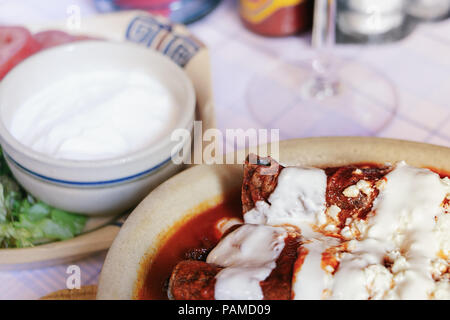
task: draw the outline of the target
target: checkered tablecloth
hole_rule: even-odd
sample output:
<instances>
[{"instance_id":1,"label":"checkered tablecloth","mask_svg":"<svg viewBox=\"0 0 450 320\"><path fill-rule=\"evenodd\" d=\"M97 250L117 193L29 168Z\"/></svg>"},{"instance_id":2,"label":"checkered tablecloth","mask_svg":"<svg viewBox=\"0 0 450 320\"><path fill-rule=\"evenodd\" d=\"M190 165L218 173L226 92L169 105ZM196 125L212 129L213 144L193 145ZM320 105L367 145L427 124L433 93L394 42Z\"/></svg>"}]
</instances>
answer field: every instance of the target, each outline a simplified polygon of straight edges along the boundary
<instances>
[{"instance_id":1,"label":"checkered tablecloth","mask_svg":"<svg viewBox=\"0 0 450 320\"><path fill-rule=\"evenodd\" d=\"M395 86L399 103L399 111L395 118L378 136L412 140L450 146L450 19L442 22L421 25L410 35L400 42L384 45L365 47L347 45L338 49L339 53L359 60L382 70ZM258 128L262 126L252 117L244 98L250 81L256 74L272 68L281 62L313 57L308 36L271 39L258 36L243 28L237 15L235 0L225 0L212 14L188 27L210 48L212 63L212 75L217 122L219 129L234 128ZM4 272L0 272L0 299L35 299L56 290L66 288L67 271L68 264L53 267L35 270ZM28 23L62 19L67 15L67 7L74 4L79 5L83 16L94 15L96 11L91 0L0 0L0 24ZM81 268L82 285L95 284L97 281L105 255L104 251L85 260L73 262ZM285 133L282 129L280 139L313 135L310 131L299 134ZM274 127L283 127L283 122L274 124Z\"/></svg>"}]
</instances>

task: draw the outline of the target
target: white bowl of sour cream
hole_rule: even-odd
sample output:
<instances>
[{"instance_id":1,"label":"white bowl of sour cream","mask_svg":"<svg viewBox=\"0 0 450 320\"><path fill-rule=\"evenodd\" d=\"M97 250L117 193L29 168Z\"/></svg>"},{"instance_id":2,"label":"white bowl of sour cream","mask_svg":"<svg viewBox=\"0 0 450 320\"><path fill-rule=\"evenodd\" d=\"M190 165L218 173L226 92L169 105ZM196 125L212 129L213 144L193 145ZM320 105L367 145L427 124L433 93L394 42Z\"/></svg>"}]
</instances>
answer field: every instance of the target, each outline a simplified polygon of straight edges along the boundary
<instances>
[{"instance_id":1,"label":"white bowl of sour cream","mask_svg":"<svg viewBox=\"0 0 450 320\"><path fill-rule=\"evenodd\" d=\"M0 140L5 157L14 175L23 187L38 198L54 206L65 210L92 215L99 214L114 214L133 207L154 187L181 169L171 161L171 155L183 147L180 141L171 141L171 133L176 129L192 130L195 110L195 92L191 81L182 69L168 58L157 52L135 44L98 41L86 41L48 49L28 58L11 71L0 83Z\"/></svg>"}]
</instances>

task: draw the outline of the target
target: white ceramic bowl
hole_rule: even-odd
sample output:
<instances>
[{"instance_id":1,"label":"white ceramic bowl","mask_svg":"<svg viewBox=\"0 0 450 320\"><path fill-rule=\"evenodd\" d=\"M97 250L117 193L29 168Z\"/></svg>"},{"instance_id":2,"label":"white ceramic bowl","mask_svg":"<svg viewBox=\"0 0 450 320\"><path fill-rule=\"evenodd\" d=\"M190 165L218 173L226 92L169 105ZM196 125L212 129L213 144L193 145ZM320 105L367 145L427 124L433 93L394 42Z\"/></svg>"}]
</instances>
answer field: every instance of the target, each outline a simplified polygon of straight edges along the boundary
<instances>
[{"instance_id":1,"label":"white ceramic bowl","mask_svg":"<svg viewBox=\"0 0 450 320\"><path fill-rule=\"evenodd\" d=\"M166 242L185 222L208 209L224 201L226 195L241 188L243 169L242 165L199 165L184 171L165 182L147 196L127 219L113 243L105 260L99 281L97 299L136 299L145 284L147 273L155 257ZM450 173L450 148L406 141L377 138L359 137L334 137L332 138L313 138L282 141L279 146L279 161L286 165L297 165L322 167L331 166L340 166L352 163L394 163L403 159L413 166L434 168L446 173ZM262 147L259 154L263 156L267 155L268 147Z\"/></svg>"},{"instance_id":2,"label":"white ceramic bowl","mask_svg":"<svg viewBox=\"0 0 450 320\"><path fill-rule=\"evenodd\" d=\"M109 160L81 161L58 159L39 153L24 145L10 134L9 128L14 111L30 96L55 81L70 73L97 70L114 67L150 73L157 78L171 91L179 107L178 118L175 128L192 129L195 110L195 92L191 81L182 69L168 58L157 52L135 44L98 41L87 41L60 46L45 50L30 57L13 69L0 83L0 141L7 161L14 175L24 188L38 198L56 207L66 210L90 215L105 214L114 214L130 208L135 205L154 187L182 168L171 161L171 151L180 142L171 141L169 135L147 149Z\"/></svg>"}]
</instances>

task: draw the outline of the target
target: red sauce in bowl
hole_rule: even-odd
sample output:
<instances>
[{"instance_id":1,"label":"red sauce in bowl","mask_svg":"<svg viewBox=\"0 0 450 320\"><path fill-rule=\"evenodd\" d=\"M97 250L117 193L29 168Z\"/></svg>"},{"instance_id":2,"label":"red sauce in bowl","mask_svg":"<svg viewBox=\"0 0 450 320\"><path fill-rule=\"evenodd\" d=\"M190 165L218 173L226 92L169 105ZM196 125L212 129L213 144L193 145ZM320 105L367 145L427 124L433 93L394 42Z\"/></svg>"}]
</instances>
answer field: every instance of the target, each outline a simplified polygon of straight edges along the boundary
<instances>
[{"instance_id":1,"label":"red sauce in bowl","mask_svg":"<svg viewBox=\"0 0 450 320\"><path fill-rule=\"evenodd\" d=\"M194 254L198 259L201 254L206 255L208 248L212 249L220 240L214 227L219 219L227 217L231 218L234 217L242 218L242 208L239 191L227 196L225 200L220 204L199 214L182 225L163 245L159 250L145 276L145 280L137 295L138 299L146 300L150 299L163 300L167 300L167 287L168 281L174 268L178 262L188 259Z\"/></svg>"}]
</instances>

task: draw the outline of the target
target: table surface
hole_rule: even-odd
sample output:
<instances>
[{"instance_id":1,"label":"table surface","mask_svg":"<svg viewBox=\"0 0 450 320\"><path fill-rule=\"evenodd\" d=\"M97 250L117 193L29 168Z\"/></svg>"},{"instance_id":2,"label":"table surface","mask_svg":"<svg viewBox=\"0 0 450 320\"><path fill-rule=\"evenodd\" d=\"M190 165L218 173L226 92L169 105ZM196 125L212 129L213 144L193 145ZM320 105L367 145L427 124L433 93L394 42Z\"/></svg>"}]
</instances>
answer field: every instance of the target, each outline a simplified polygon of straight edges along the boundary
<instances>
[{"instance_id":1,"label":"table surface","mask_svg":"<svg viewBox=\"0 0 450 320\"><path fill-rule=\"evenodd\" d=\"M376 46L366 47L347 45L338 49L339 54L357 58L362 62L382 70L394 84L397 92L399 109L395 119L377 136L405 139L450 146L450 106L449 102L450 82L450 19L439 23L423 24L404 40L394 43ZM280 62L313 57L308 36L270 39L253 34L242 27L237 14L235 0L224 0L218 8L205 18L189 26L189 29L209 47L211 55L212 75L217 124L220 129L240 128L244 129L260 127L249 111L244 98L249 82L257 74L274 67ZM52 267L33 270L5 272L0 272L0 299L35 299L54 291L66 288L67 272L68 265L60 265ZM0 24L20 24L65 19L68 6L76 4L81 8L82 17L95 14L96 10L90 0L0 0ZM106 253L102 252L86 259L72 263L80 266L82 285L96 284ZM303 132L299 135L280 132L280 139L286 138L310 136L312 132ZM282 128L283 122L274 125Z\"/></svg>"}]
</instances>

